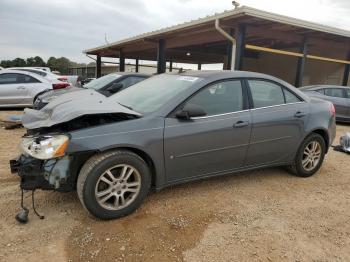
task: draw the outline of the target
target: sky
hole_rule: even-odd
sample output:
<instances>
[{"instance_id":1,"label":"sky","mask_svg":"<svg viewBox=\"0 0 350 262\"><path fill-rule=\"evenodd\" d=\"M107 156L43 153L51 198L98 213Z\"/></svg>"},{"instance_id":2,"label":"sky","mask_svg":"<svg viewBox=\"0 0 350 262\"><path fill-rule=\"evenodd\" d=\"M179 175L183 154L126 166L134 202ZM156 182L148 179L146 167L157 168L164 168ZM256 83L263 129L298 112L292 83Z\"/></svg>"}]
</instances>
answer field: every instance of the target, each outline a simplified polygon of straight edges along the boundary
<instances>
[{"instance_id":1,"label":"sky","mask_svg":"<svg viewBox=\"0 0 350 262\"><path fill-rule=\"evenodd\" d=\"M18 57L25 58L38 55L46 60L51 56L59 57L64 56L75 62L92 62L82 52L82 50L102 45L108 42L112 42L142 33L187 21L233 8L230 0L111 0L0 0L0 60L11 59ZM350 30L350 0L238 0L239 4L324 24L344 29Z\"/></svg>"}]
</instances>

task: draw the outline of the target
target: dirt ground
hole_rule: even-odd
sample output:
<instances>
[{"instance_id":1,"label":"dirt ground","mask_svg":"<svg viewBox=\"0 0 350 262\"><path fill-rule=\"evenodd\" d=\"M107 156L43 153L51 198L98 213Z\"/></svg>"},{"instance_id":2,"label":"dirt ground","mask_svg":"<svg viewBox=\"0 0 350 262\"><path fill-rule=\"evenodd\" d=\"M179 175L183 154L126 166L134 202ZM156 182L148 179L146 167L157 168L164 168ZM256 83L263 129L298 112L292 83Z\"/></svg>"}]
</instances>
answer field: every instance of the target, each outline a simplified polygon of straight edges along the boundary
<instances>
[{"instance_id":1,"label":"dirt ground","mask_svg":"<svg viewBox=\"0 0 350 262\"><path fill-rule=\"evenodd\" d=\"M0 128L0 261L244 261L350 261L350 155L336 152L331 149L321 170L314 176L306 179L294 177L283 169L267 169L216 178L166 189L158 193L152 193L137 212L122 219L107 222L94 220L83 210L75 193L37 192L36 197L38 210L45 214L45 220L39 220L31 210L29 223L25 225L18 224L13 217L19 211L20 195L17 177L9 173L8 160L17 155L17 144L25 129L7 130ZM335 143L339 142L339 136L350 130L350 125L338 125ZM7 115L20 112L0 111L0 118ZM30 207L30 199L28 195L26 202Z\"/></svg>"}]
</instances>

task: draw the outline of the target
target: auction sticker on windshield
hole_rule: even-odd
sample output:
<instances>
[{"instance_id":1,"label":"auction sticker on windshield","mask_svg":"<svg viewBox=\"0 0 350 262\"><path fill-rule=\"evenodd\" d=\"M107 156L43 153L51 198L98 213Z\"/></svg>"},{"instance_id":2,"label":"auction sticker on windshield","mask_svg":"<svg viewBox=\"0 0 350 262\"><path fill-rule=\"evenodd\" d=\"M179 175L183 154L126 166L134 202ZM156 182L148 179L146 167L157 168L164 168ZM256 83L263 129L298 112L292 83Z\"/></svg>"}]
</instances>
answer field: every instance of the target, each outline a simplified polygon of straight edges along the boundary
<instances>
[{"instance_id":1,"label":"auction sticker on windshield","mask_svg":"<svg viewBox=\"0 0 350 262\"><path fill-rule=\"evenodd\" d=\"M185 76L181 76L176 79L179 80L193 82L199 79L198 77Z\"/></svg>"}]
</instances>

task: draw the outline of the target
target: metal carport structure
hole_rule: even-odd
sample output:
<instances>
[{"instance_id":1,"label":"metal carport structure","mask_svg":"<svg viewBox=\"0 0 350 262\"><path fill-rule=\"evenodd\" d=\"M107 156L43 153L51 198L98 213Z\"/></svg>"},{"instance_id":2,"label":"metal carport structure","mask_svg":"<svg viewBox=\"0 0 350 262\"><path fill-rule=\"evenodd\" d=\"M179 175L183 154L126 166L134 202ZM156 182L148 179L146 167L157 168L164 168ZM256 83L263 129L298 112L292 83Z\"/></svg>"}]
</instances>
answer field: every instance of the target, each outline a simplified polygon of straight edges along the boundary
<instances>
[{"instance_id":1,"label":"metal carport structure","mask_svg":"<svg viewBox=\"0 0 350 262\"><path fill-rule=\"evenodd\" d=\"M244 6L238 8L170 27L147 33L83 51L84 53L97 56L96 72L99 77L101 73L101 57L108 57L119 58L120 70L124 71L125 59L136 59L136 72L140 60L152 60L157 61L157 73L163 73L166 69L166 62L170 62L170 69L173 62L198 64L198 70L202 64L223 63L224 69L247 70L273 74L299 86L303 85L303 78L309 63L315 67L315 72L319 65L313 63L331 63L337 66L337 71L341 66L342 74L340 84L347 85L349 81L350 61L350 31L334 28ZM285 67L284 71L289 71L288 76L280 67ZM256 66L260 58L262 66ZM269 58L264 54L273 55ZM283 60L283 66L278 65ZM271 69L267 70L269 64Z\"/></svg>"}]
</instances>

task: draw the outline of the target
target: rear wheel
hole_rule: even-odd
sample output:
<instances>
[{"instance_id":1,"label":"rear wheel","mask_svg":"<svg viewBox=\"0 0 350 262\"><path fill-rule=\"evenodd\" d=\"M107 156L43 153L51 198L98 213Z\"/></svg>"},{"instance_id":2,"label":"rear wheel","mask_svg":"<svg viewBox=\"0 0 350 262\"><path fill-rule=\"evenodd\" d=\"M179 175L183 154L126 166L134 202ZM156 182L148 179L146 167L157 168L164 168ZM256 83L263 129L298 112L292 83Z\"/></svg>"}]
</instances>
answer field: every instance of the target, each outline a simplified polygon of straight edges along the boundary
<instances>
[{"instance_id":1,"label":"rear wheel","mask_svg":"<svg viewBox=\"0 0 350 262\"><path fill-rule=\"evenodd\" d=\"M115 151L97 155L88 160L84 165L79 175L77 183L77 190L79 198L85 208L94 216L101 219L112 219L121 217L130 214L139 207L150 190L151 178L148 167L144 160L137 155L129 151Z\"/></svg>"},{"instance_id":2,"label":"rear wheel","mask_svg":"<svg viewBox=\"0 0 350 262\"><path fill-rule=\"evenodd\" d=\"M319 134L313 133L306 138L301 145L295 158L294 162L292 166L292 170L295 175L302 177L307 177L311 176L317 172L321 166L323 162L326 150L326 145L324 139Z\"/></svg>"}]
</instances>

